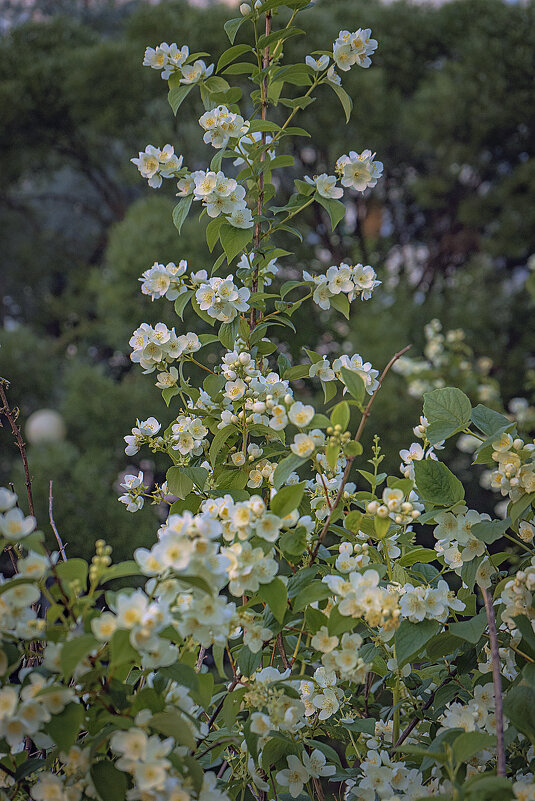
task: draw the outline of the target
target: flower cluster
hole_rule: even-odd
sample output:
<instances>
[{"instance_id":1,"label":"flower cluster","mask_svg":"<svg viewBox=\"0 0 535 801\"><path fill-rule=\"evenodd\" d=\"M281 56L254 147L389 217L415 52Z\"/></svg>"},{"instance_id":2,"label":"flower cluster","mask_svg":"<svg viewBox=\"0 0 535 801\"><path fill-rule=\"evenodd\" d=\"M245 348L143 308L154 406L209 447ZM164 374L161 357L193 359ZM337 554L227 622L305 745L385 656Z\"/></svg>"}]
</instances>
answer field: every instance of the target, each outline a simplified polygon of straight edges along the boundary
<instances>
[{"instance_id":1,"label":"flower cluster","mask_svg":"<svg viewBox=\"0 0 535 801\"><path fill-rule=\"evenodd\" d=\"M238 114L231 112L225 105L221 105L211 110L206 112L199 118L199 123L205 131L203 139L205 143L211 144L214 148L219 149L225 147L230 139L238 138L243 131L244 123L244 118Z\"/></svg>"},{"instance_id":2,"label":"flower cluster","mask_svg":"<svg viewBox=\"0 0 535 801\"><path fill-rule=\"evenodd\" d=\"M457 571L461 569L464 563L472 561L476 557L482 556L485 552L485 543L471 533L472 526L485 520L490 520L489 515L479 513L473 510L469 510L465 507L460 507L455 514L451 512L440 512L435 515L437 525L434 530L434 535L437 540L435 549L446 565Z\"/></svg>"},{"instance_id":3,"label":"flower cluster","mask_svg":"<svg viewBox=\"0 0 535 801\"><path fill-rule=\"evenodd\" d=\"M200 309L206 312L211 317L222 322L231 322L241 312L248 312L249 306L250 290L246 287L239 288L235 285L232 274L224 278L216 276L200 284L195 295Z\"/></svg>"},{"instance_id":4,"label":"flower cluster","mask_svg":"<svg viewBox=\"0 0 535 801\"><path fill-rule=\"evenodd\" d=\"M513 632L516 628L516 623L514 618L519 615L525 615L531 622L535 617L535 609L533 603L533 594L535 591L535 557L533 557L530 564L523 570L516 572L515 576L506 582L502 590L499 601L504 604L501 617L503 622Z\"/></svg>"},{"instance_id":5,"label":"flower cluster","mask_svg":"<svg viewBox=\"0 0 535 801\"><path fill-rule=\"evenodd\" d=\"M253 226L252 214L245 199L245 188L234 179L226 177L222 171L217 172L199 170L187 174L177 182L178 197L186 197L193 195L194 200L202 203L209 217L214 218L224 214L227 222L234 227L241 228L249 228Z\"/></svg>"},{"instance_id":6,"label":"flower cluster","mask_svg":"<svg viewBox=\"0 0 535 801\"><path fill-rule=\"evenodd\" d=\"M377 48L378 44L377 40L371 38L371 29L362 29L360 28L352 33L346 30L340 32L333 45L333 58L337 67L343 71L348 71L354 64L364 68L368 68L371 64L370 57Z\"/></svg>"},{"instance_id":7,"label":"flower cluster","mask_svg":"<svg viewBox=\"0 0 535 801\"><path fill-rule=\"evenodd\" d=\"M359 264L354 266L342 263L338 266L329 267L326 273L314 276L306 271L303 272L303 277L306 282L310 282L314 287L313 300L321 309L329 310L333 297L344 294L350 303L357 298L364 300L370 299L374 290L381 282L376 278L376 274L371 266Z\"/></svg>"},{"instance_id":8,"label":"flower cluster","mask_svg":"<svg viewBox=\"0 0 535 801\"><path fill-rule=\"evenodd\" d=\"M327 585L333 594L339 599L338 610L341 615L364 619L371 627L384 627L386 631L398 626L400 616L399 599L398 593L392 588L384 588L379 585L380 577L377 571L369 568L362 573L355 571L344 577L331 574L326 576L322 579Z\"/></svg>"},{"instance_id":9,"label":"flower cluster","mask_svg":"<svg viewBox=\"0 0 535 801\"><path fill-rule=\"evenodd\" d=\"M423 776L417 768L409 768L404 761L394 760L386 750L377 751L371 748L361 764L361 772L363 777L359 781L349 780L348 785L349 791L347 796L348 800L370 801L395 798L409 801L414 798L427 797L431 788L423 785Z\"/></svg>"},{"instance_id":10,"label":"flower cluster","mask_svg":"<svg viewBox=\"0 0 535 801\"><path fill-rule=\"evenodd\" d=\"M177 266L175 263L171 262L166 265L156 262L152 266L143 273L139 280L142 284L141 289L142 293L150 296L153 301L159 298L166 297L168 300L173 301L186 290L183 277L187 269L187 260L181 260Z\"/></svg>"},{"instance_id":11,"label":"flower cluster","mask_svg":"<svg viewBox=\"0 0 535 801\"><path fill-rule=\"evenodd\" d=\"M436 620L443 623L447 621L451 610L462 612L465 608L465 603L457 599L445 580L440 580L436 587L414 586L408 582L400 588L400 607L401 617L406 618L412 622L419 622L425 619Z\"/></svg>"},{"instance_id":12,"label":"flower cluster","mask_svg":"<svg viewBox=\"0 0 535 801\"><path fill-rule=\"evenodd\" d=\"M282 787L287 787L292 798L296 798L302 793L304 786L311 778L328 777L333 775L336 771L335 765L328 765L324 754L318 749L314 749L309 755L306 751L302 753L301 759L294 755L287 756L287 760L288 768L279 771L276 775L276 780Z\"/></svg>"},{"instance_id":13,"label":"flower cluster","mask_svg":"<svg viewBox=\"0 0 535 801\"><path fill-rule=\"evenodd\" d=\"M181 83L187 85L194 84L206 79L214 72L214 65L207 66L203 60L198 59L191 63L187 63L189 59L189 47L185 45L179 48L176 43L169 44L163 42L154 48L150 47L146 48L143 61L143 66L147 66L157 70L162 70L161 79L168 80L172 74L178 75Z\"/></svg>"},{"instance_id":14,"label":"flower cluster","mask_svg":"<svg viewBox=\"0 0 535 801\"><path fill-rule=\"evenodd\" d=\"M535 492L535 443L527 444L520 438L513 439L512 435L504 432L499 438L492 442L492 459L499 466L491 474L491 486L500 491L503 496L509 496L514 502L527 493Z\"/></svg>"},{"instance_id":15,"label":"flower cluster","mask_svg":"<svg viewBox=\"0 0 535 801\"><path fill-rule=\"evenodd\" d=\"M143 369L144 373L151 373L157 368L164 369L166 363L172 362L181 357L199 351L201 345L197 335L191 332L181 335L176 334L174 327L170 329L163 323L157 323L155 327L143 322L133 333L129 343L133 350L130 356L132 362L140 364Z\"/></svg>"},{"instance_id":16,"label":"flower cluster","mask_svg":"<svg viewBox=\"0 0 535 801\"><path fill-rule=\"evenodd\" d=\"M169 179L175 177L182 165L183 160L183 156L176 157L174 149L169 143L161 149L148 144L144 152L139 152L138 158L132 158L131 162L137 166L141 176L148 179L148 185L152 188L159 188L164 178Z\"/></svg>"}]
</instances>

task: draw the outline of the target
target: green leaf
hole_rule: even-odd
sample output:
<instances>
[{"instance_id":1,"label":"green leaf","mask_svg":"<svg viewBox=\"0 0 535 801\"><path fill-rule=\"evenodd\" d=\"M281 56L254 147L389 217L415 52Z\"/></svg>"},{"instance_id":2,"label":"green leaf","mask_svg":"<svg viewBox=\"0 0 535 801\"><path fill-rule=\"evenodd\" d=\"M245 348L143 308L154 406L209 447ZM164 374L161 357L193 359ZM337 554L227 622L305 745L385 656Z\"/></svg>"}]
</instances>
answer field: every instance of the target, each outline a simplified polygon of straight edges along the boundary
<instances>
[{"instance_id":1,"label":"green leaf","mask_svg":"<svg viewBox=\"0 0 535 801\"><path fill-rule=\"evenodd\" d=\"M204 379L203 384L203 389L210 395L212 399L214 398L221 392L225 385L226 381L225 377L222 375L215 375L210 374Z\"/></svg>"},{"instance_id":2,"label":"green leaf","mask_svg":"<svg viewBox=\"0 0 535 801\"><path fill-rule=\"evenodd\" d=\"M76 667L91 651L100 647L99 641L91 634L82 634L62 644L60 658L60 662L64 673L66 677L71 677Z\"/></svg>"},{"instance_id":3,"label":"green leaf","mask_svg":"<svg viewBox=\"0 0 535 801\"><path fill-rule=\"evenodd\" d=\"M316 191L315 200L328 212L331 222L332 229L333 231L344 218L346 213L346 207L344 203L337 199L331 198L325 198Z\"/></svg>"},{"instance_id":4,"label":"green leaf","mask_svg":"<svg viewBox=\"0 0 535 801\"><path fill-rule=\"evenodd\" d=\"M162 397L168 408L169 406L170 402L179 392L178 388L175 386L169 387L162 390Z\"/></svg>"},{"instance_id":5,"label":"green leaf","mask_svg":"<svg viewBox=\"0 0 535 801\"><path fill-rule=\"evenodd\" d=\"M237 428L233 425L228 425L223 428L218 430L213 439L209 451L209 457L211 465L214 466L218 455L225 442L233 435L237 433Z\"/></svg>"},{"instance_id":6,"label":"green leaf","mask_svg":"<svg viewBox=\"0 0 535 801\"><path fill-rule=\"evenodd\" d=\"M397 562L400 566L405 567L411 566L417 562L428 563L434 561L438 555L435 550L418 546L401 557Z\"/></svg>"},{"instance_id":7,"label":"green leaf","mask_svg":"<svg viewBox=\"0 0 535 801\"><path fill-rule=\"evenodd\" d=\"M282 518L290 514L295 509L299 506L303 496L305 486L305 482L299 482L301 483L284 486L272 497L270 506L272 513Z\"/></svg>"},{"instance_id":8,"label":"green leaf","mask_svg":"<svg viewBox=\"0 0 535 801\"><path fill-rule=\"evenodd\" d=\"M103 571L100 575L99 580L99 584L102 584L111 580L129 576L138 576L142 574L137 563L131 559L126 561L113 565Z\"/></svg>"},{"instance_id":9,"label":"green leaf","mask_svg":"<svg viewBox=\"0 0 535 801\"><path fill-rule=\"evenodd\" d=\"M283 487L291 473L297 470L300 466L304 464L307 460L292 453L279 462L274 472L273 479L274 486L276 490L280 490L281 487Z\"/></svg>"},{"instance_id":10,"label":"green leaf","mask_svg":"<svg viewBox=\"0 0 535 801\"><path fill-rule=\"evenodd\" d=\"M233 350L240 322L240 317L236 316L230 323L223 322L219 329L219 339L223 346L229 350Z\"/></svg>"},{"instance_id":11,"label":"green leaf","mask_svg":"<svg viewBox=\"0 0 535 801\"><path fill-rule=\"evenodd\" d=\"M423 656L422 652L427 642L438 633L440 626L436 621L431 620L427 620L417 623L413 623L407 620L403 620L395 634L394 640L396 651L396 659L400 668L409 661L413 657Z\"/></svg>"},{"instance_id":12,"label":"green leaf","mask_svg":"<svg viewBox=\"0 0 535 801\"><path fill-rule=\"evenodd\" d=\"M198 466L200 467L188 467L180 468L187 477L191 479L196 486L202 491L204 487L209 474L208 469Z\"/></svg>"},{"instance_id":13,"label":"green leaf","mask_svg":"<svg viewBox=\"0 0 535 801\"><path fill-rule=\"evenodd\" d=\"M304 35L305 31L296 27L292 27L288 28L282 28L267 35L260 36L257 43L257 48L260 50L279 42L298 35Z\"/></svg>"},{"instance_id":14,"label":"green leaf","mask_svg":"<svg viewBox=\"0 0 535 801\"><path fill-rule=\"evenodd\" d=\"M299 556L305 553L306 547L306 529L302 526L288 530L280 538L278 544L282 551L290 556Z\"/></svg>"},{"instance_id":15,"label":"green leaf","mask_svg":"<svg viewBox=\"0 0 535 801\"><path fill-rule=\"evenodd\" d=\"M191 666L182 662L176 662L171 665L160 669L159 672L167 678L172 680L186 687L194 693L198 692L199 688L198 674L195 671Z\"/></svg>"},{"instance_id":16,"label":"green leaf","mask_svg":"<svg viewBox=\"0 0 535 801\"><path fill-rule=\"evenodd\" d=\"M522 514L535 500L535 491L521 496L517 501L510 503L507 511L510 519L514 524Z\"/></svg>"},{"instance_id":17,"label":"green leaf","mask_svg":"<svg viewBox=\"0 0 535 801\"><path fill-rule=\"evenodd\" d=\"M189 195L189 196L182 198L174 208L172 214L173 222L179 233L180 233L183 224L187 216L193 200L193 194Z\"/></svg>"},{"instance_id":18,"label":"green leaf","mask_svg":"<svg viewBox=\"0 0 535 801\"><path fill-rule=\"evenodd\" d=\"M222 715L225 727L230 730L232 730L241 707L244 695L247 689L246 687L241 687L226 694L224 701L222 711Z\"/></svg>"},{"instance_id":19,"label":"green leaf","mask_svg":"<svg viewBox=\"0 0 535 801\"><path fill-rule=\"evenodd\" d=\"M338 295L334 295L329 298L331 306L341 313L348 321L350 314L350 306L349 301L346 294L340 293Z\"/></svg>"},{"instance_id":20,"label":"green leaf","mask_svg":"<svg viewBox=\"0 0 535 801\"><path fill-rule=\"evenodd\" d=\"M511 424L510 420L502 414L479 403L472 411L471 416L471 420L477 428L489 437L495 432Z\"/></svg>"},{"instance_id":21,"label":"green leaf","mask_svg":"<svg viewBox=\"0 0 535 801\"><path fill-rule=\"evenodd\" d=\"M463 787L464 797L469 799L469 801L496 801L497 798L501 801L509 801L514 795L511 781L505 778L486 773L484 774L477 774L464 783Z\"/></svg>"},{"instance_id":22,"label":"green leaf","mask_svg":"<svg viewBox=\"0 0 535 801\"><path fill-rule=\"evenodd\" d=\"M86 561L80 558L69 558L67 561L58 563L56 567L56 572L60 579L68 585L71 582L78 582L82 588L86 587L88 571L88 565Z\"/></svg>"},{"instance_id":23,"label":"green leaf","mask_svg":"<svg viewBox=\"0 0 535 801\"><path fill-rule=\"evenodd\" d=\"M520 614L513 618L517 627L520 631L523 639L527 644L533 653L535 654L535 633L533 630L530 619L525 615ZM529 663L534 671L535 667L533 663ZM529 665L525 666L529 668Z\"/></svg>"},{"instance_id":24,"label":"green leaf","mask_svg":"<svg viewBox=\"0 0 535 801\"><path fill-rule=\"evenodd\" d=\"M503 704L504 712L516 729L524 734L535 745L535 691L530 687L523 685L519 685L511 687L508 691Z\"/></svg>"},{"instance_id":25,"label":"green leaf","mask_svg":"<svg viewBox=\"0 0 535 801\"><path fill-rule=\"evenodd\" d=\"M139 660L139 656L137 652L133 647L130 642L129 636L130 632L124 629L118 629L113 633L110 643L110 667L114 667L131 662L135 662Z\"/></svg>"},{"instance_id":26,"label":"green leaf","mask_svg":"<svg viewBox=\"0 0 535 801\"><path fill-rule=\"evenodd\" d=\"M236 660L236 663L244 677L249 677L254 674L254 673L260 665L262 661L262 653L261 649L258 653L252 653L248 647L244 645L241 649Z\"/></svg>"},{"instance_id":27,"label":"green leaf","mask_svg":"<svg viewBox=\"0 0 535 801\"><path fill-rule=\"evenodd\" d=\"M330 417L332 427L333 426L341 425L341 431L346 432L350 419L350 411L348 403L346 401L342 401L335 406L332 411Z\"/></svg>"},{"instance_id":28,"label":"green leaf","mask_svg":"<svg viewBox=\"0 0 535 801\"><path fill-rule=\"evenodd\" d=\"M235 257L244 250L248 243L252 240L254 228L253 227L245 229L236 228L229 224L223 224L220 229L220 239L229 265Z\"/></svg>"},{"instance_id":29,"label":"green leaf","mask_svg":"<svg viewBox=\"0 0 535 801\"><path fill-rule=\"evenodd\" d=\"M76 741L85 716L85 711L83 705L79 703L69 703L61 713L52 716L51 720L44 727L46 732L52 739L57 746L63 751L68 751Z\"/></svg>"},{"instance_id":30,"label":"green leaf","mask_svg":"<svg viewBox=\"0 0 535 801\"><path fill-rule=\"evenodd\" d=\"M127 778L126 774L118 770L111 761L106 759L92 764L90 771L91 778L98 795L102 801L124 801L127 790Z\"/></svg>"},{"instance_id":31,"label":"green leaf","mask_svg":"<svg viewBox=\"0 0 535 801\"><path fill-rule=\"evenodd\" d=\"M181 499L185 499L192 491L194 484L193 480L185 473L183 468L177 466L173 466L167 470L166 477L169 492Z\"/></svg>"},{"instance_id":32,"label":"green leaf","mask_svg":"<svg viewBox=\"0 0 535 801\"><path fill-rule=\"evenodd\" d=\"M175 87L171 88L168 93L168 101L172 109L174 115L176 115L178 109L189 93L193 87L193 83L189 85L182 85Z\"/></svg>"},{"instance_id":33,"label":"green leaf","mask_svg":"<svg viewBox=\"0 0 535 801\"><path fill-rule=\"evenodd\" d=\"M472 407L469 399L461 390L451 387L446 387L433 390L424 394L423 412L429 423L426 433L428 440L433 445L468 427L471 419Z\"/></svg>"},{"instance_id":34,"label":"green leaf","mask_svg":"<svg viewBox=\"0 0 535 801\"><path fill-rule=\"evenodd\" d=\"M342 366L341 371L342 379L350 394L360 405L363 401L365 396L365 385L364 381L360 375L354 371Z\"/></svg>"},{"instance_id":35,"label":"green leaf","mask_svg":"<svg viewBox=\"0 0 535 801\"><path fill-rule=\"evenodd\" d=\"M216 70L218 73L221 69L229 64L241 55L247 52L254 52L252 47L247 44L238 44L226 50L221 56L218 61Z\"/></svg>"},{"instance_id":36,"label":"green leaf","mask_svg":"<svg viewBox=\"0 0 535 801\"><path fill-rule=\"evenodd\" d=\"M190 299L193 294L193 290L187 290L179 295L179 297L175 300L174 304L174 308L175 312L180 318L182 321L184 311L186 306Z\"/></svg>"},{"instance_id":37,"label":"green leaf","mask_svg":"<svg viewBox=\"0 0 535 801\"><path fill-rule=\"evenodd\" d=\"M233 44L237 33L242 24L244 23L246 18L242 16L243 17L235 18L229 20L224 23L224 29L228 37L231 44Z\"/></svg>"},{"instance_id":38,"label":"green leaf","mask_svg":"<svg viewBox=\"0 0 535 801\"><path fill-rule=\"evenodd\" d=\"M265 771L269 771L270 765L275 765L283 760L286 767L286 757L290 755L296 755L300 752L296 743L278 734L270 737L262 749L262 766Z\"/></svg>"},{"instance_id":39,"label":"green leaf","mask_svg":"<svg viewBox=\"0 0 535 801\"><path fill-rule=\"evenodd\" d=\"M464 489L462 484L456 476L442 463L433 459L426 459L419 461L414 461L415 480L418 491L424 500L439 506L452 506L464 499Z\"/></svg>"},{"instance_id":40,"label":"green leaf","mask_svg":"<svg viewBox=\"0 0 535 801\"><path fill-rule=\"evenodd\" d=\"M273 581L268 584L261 584L258 591L259 596L269 607L275 618L279 623L283 622L284 617L287 607L287 589L285 584L280 578L276 577Z\"/></svg>"},{"instance_id":41,"label":"green leaf","mask_svg":"<svg viewBox=\"0 0 535 801\"><path fill-rule=\"evenodd\" d=\"M343 108L345 115L346 119L346 123L349 122L350 117L353 106L352 100L350 96L341 86L334 83L329 82L329 85L338 97Z\"/></svg>"},{"instance_id":42,"label":"green leaf","mask_svg":"<svg viewBox=\"0 0 535 801\"><path fill-rule=\"evenodd\" d=\"M449 632L453 635L473 644L477 644L483 635L487 625L487 620L486 611L482 609L479 614L467 620L449 624Z\"/></svg>"},{"instance_id":43,"label":"green leaf","mask_svg":"<svg viewBox=\"0 0 535 801\"><path fill-rule=\"evenodd\" d=\"M210 252L212 252L219 238L221 226L225 223L225 218L222 214L219 217L215 218L208 223L205 233L206 237L207 244L209 248Z\"/></svg>"},{"instance_id":44,"label":"green leaf","mask_svg":"<svg viewBox=\"0 0 535 801\"><path fill-rule=\"evenodd\" d=\"M310 604L320 600L324 600L330 597L331 593L327 585L318 580L311 582L298 592L293 602L293 608L294 612L298 612L302 610Z\"/></svg>"},{"instance_id":45,"label":"green leaf","mask_svg":"<svg viewBox=\"0 0 535 801\"><path fill-rule=\"evenodd\" d=\"M471 530L471 534L487 544L491 544L500 539L510 526L511 522L510 518L506 518L503 520L485 521L472 525Z\"/></svg>"},{"instance_id":46,"label":"green leaf","mask_svg":"<svg viewBox=\"0 0 535 801\"><path fill-rule=\"evenodd\" d=\"M170 710L157 713L150 718L149 725L156 731L162 734L166 737L172 737L178 745L185 746L190 749L195 748L195 739L191 730L184 716L175 710Z\"/></svg>"},{"instance_id":47,"label":"green leaf","mask_svg":"<svg viewBox=\"0 0 535 801\"><path fill-rule=\"evenodd\" d=\"M467 762L476 754L482 750L491 750L495 748L496 744L496 737L481 731L464 732L456 738L453 743L453 755L456 763Z\"/></svg>"}]
</instances>

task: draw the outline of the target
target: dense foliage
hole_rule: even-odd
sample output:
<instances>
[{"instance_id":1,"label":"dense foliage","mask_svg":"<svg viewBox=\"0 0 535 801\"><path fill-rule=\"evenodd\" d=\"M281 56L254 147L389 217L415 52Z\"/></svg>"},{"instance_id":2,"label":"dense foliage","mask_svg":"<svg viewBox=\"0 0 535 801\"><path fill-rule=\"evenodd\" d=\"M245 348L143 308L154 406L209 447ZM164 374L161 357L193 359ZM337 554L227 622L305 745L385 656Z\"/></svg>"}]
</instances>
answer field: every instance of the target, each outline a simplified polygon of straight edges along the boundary
<instances>
[{"instance_id":1,"label":"dense foliage","mask_svg":"<svg viewBox=\"0 0 535 801\"><path fill-rule=\"evenodd\" d=\"M54 479L55 514L59 528L69 528L70 554L90 556L94 530L105 516L119 557L128 557L150 534L155 510L147 507L133 520L116 504L114 488L123 472L140 468L162 481L166 462L158 453L125 466L117 431L152 412L158 393L130 366L127 343L139 306L135 279L152 264L181 260L171 216L173 189L156 193L137 184L129 157L149 141L178 142L190 167L203 167L206 147L198 135L197 109L185 102L175 120L168 114L156 71L138 69L140 49L178 30L193 50L211 52L217 61L224 48L220 30L230 10L220 5L200 10L182 2L164 2L159 5L36 1L41 17L7 31L0 41L2 139L0 209L4 243L0 257L4 328L0 332L0 375L12 380L11 397L27 418L42 407L60 410L66 427L65 440L31 442L30 449L38 520L48 518L49 480ZM365 196L345 192L346 217L333 233L325 209L314 203L302 214L303 245L280 234L279 245L297 253L285 276L292 278L343 260L375 264L383 283L374 303L346 322L322 310L320 352L333 360L342 340L346 351L358 351L366 340L370 361L384 365L400 341L414 343L409 357L422 367L419 355L427 345L431 353L431 369L410 377L412 400L397 375L391 378L392 391L377 398L377 431L391 443L384 463L392 471L418 414L422 389L453 382L477 402L519 415L518 397L529 399L521 426L528 433L533 386L526 355L534 330L526 262L535 249L532 220L534 130L526 109L532 107L533 4L504 5L500 0L460 0L439 8L347 0L319 0L306 22L306 37L293 37L284 48L294 63L337 37L339 30L365 18L381 42L372 71L347 72L343 86L359 100L358 135L364 143L372 141L386 167L383 180ZM295 168L277 174L280 203L286 203L302 170L320 174L354 146L354 128L344 125L337 96L327 93L299 114L312 139L287 139L284 152L294 155ZM209 255L196 215L190 215L182 230L181 251L194 263L205 266ZM494 501L470 469L468 456L449 448L473 503L491 513ZM301 346L309 346L307 309L295 313L297 334L286 342L273 330L274 342L293 360L300 358ZM21 472L7 437L0 430L0 480L23 488ZM152 304L144 320L172 325L172 305ZM443 322L444 350L426 339L423 328L435 318ZM316 404L319 384L300 387L303 400ZM283 121L284 106L272 107L272 120ZM246 90L248 76L234 76L235 83ZM183 317L189 330L194 324L189 307ZM363 443L370 447L372 431L364 430ZM246 42L242 28L235 42Z\"/></svg>"},{"instance_id":2,"label":"dense foliage","mask_svg":"<svg viewBox=\"0 0 535 801\"><path fill-rule=\"evenodd\" d=\"M145 48L144 67L161 72L174 114L188 104L197 110L205 161L192 167L177 146L158 140L130 159L153 189L169 184L179 197L171 216L178 233L196 211L210 255L200 264L192 257L164 261L159 253L139 277L142 294L173 310L168 322L142 322L131 335L131 360L162 393L161 408L139 418L125 440L129 458L146 449L167 463L165 482L138 472L124 476L120 500L133 515L150 503L167 510L154 543L135 549L134 560L112 562L113 540L96 539L93 558L71 557L48 509L58 548L51 552L37 527L25 447L2 380L0 397L26 473L26 501L9 488L0 489L0 533L8 562L0 589L2 644L0 652L0 776L3 798L42 801L202 801L346 798L367 801L414 799L534 799L535 721L534 547L535 444L518 429L531 424L529 408L517 403L517 420L471 399L461 388L443 386L442 373L447 367L469 385L472 354L459 331L443 335L438 321L428 325L425 363L408 356L403 346L377 370L367 358L339 346L334 358L309 343L296 359L281 343L291 341L308 319L307 338L330 308L348 320L374 301L382 276L371 265L345 257L283 275L297 257L281 243L303 242L302 218L308 209L321 207L335 232L347 213L342 198L359 198L381 182L383 164L360 138L321 173L297 170L285 143L310 137L300 123L302 110L333 92L347 121L353 104L345 87L347 74L371 67L378 44L369 28L341 31L299 61L288 59L286 42L302 34L301 15L315 17L306 0L258 0L224 25L230 44L216 62L185 44L165 43ZM398 472L382 471L392 445L375 434L366 452L361 441L365 429L375 429L376 398L386 393L395 366L409 377L412 394L424 393L423 410ZM446 441L464 438L475 465L487 465L489 486L503 499L507 515L497 520L469 506L463 484L439 457ZM317 403L303 402L308 384L322 389ZM497 389L482 367L482 386L491 396ZM235 78L246 74L253 86L245 95ZM293 180L291 197L279 200L282 184Z\"/></svg>"}]
</instances>

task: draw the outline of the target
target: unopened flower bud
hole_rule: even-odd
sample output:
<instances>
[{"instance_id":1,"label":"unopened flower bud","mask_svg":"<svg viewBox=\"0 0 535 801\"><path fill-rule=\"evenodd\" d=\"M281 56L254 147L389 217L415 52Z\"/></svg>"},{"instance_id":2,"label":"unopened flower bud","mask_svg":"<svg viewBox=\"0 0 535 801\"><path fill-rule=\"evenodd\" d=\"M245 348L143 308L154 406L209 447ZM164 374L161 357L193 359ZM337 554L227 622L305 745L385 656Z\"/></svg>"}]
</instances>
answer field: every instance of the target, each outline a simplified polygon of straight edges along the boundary
<instances>
[{"instance_id":1,"label":"unopened flower bud","mask_svg":"<svg viewBox=\"0 0 535 801\"><path fill-rule=\"evenodd\" d=\"M252 10L248 3L242 3L239 8L241 14L245 17L250 15Z\"/></svg>"}]
</instances>

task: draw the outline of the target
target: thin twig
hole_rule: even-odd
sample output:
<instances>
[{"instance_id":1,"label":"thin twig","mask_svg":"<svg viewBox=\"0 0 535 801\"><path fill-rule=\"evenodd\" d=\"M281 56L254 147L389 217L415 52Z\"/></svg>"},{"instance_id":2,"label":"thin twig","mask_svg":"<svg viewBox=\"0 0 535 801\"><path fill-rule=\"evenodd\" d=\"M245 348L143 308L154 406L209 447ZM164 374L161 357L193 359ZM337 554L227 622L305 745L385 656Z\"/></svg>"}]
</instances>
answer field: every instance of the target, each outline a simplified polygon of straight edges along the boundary
<instances>
[{"instance_id":1,"label":"thin twig","mask_svg":"<svg viewBox=\"0 0 535 801\"><path fill-rule=\"evenodd\" d=\"M348 458L340 486L334 502L319 536L315 547L310 557L309 566L313 564L317 556L320 547L326 535L330 525L333 513L337 508L343 496L345 486L348 480L352 465L355 457ZM362 415L360 423L354 438L354 442L359 442L363 432L367 419L370 414L372 405L383 382L390 369L396 361L410 349L411 345L407 345L405 348L394 354L384 369L378 381L378 384L365 409Z\"/></svg>"},{"instance_id":2,"label":"thin twig","mask_svg":"<svg viewBox=\"0 0 535 801\"><path fill-rule=\"evenodd\" d=\"M26 452L25 445L20 429L16 423L18 412L10 409L7 398L6 391L10 384L8 380L0 377L0 398L2 402L2 408L0 412L4 414L8 420L23 462L25 476L26 490L30 515L35 516L34 506L32 493L31 480Z\"/></svg>"},{"instance_id":3,"label":"thin twig","mask_svg":"<svg viewBox=\"0 0 535 801\"><path fill-rule=\"evenodd\" d=\"M278 650L280 655L285 669L290 669L291 667L286 654L283 641L282 633L279 633L276 638L276 642Z\"/></svg>"},{"instance_id":4,"label":"thin twig","mask_svg":"<svg viewBox=\"0 0 535 801\"><path fill-rule=\"evenodd\" d=\"M206 652L205 646L201 646L199 652L197 661L195 666L195 670L198 674L200 672L204 659Z\"/></svg>"},{"instance_id":5,"label":"thin twig","mask_svg":"<svg viewBox=\"0 0 535 801\"><path fill-rule=\"evenodd\" d=\"M506 776L506 766L503 719L503 706L502 685L501 681L499 648L493 602L486 589L481 587L483 597L487 616L490 639L492 670L495 700L496 737L497 739L497 776Z\"/></svg>"},{"instance_id":6,"label":"thin twig","mask_svg":"<svg viewBox=\"0 0 535 801\"><path fill-rule=\"evenodd\" d=\"M413 717L408 725L403 731L396 742L392 745L392 750L394 750L400 746L407 738L420 721L421 722L423 718L422 713L430 708L439 689L440 689L455 678L455 674L453 673L446 677L442 683L434 690L432 692L428 700L420 707L419 711L420 712Z\"/></svg>"},{"instance_id":7,"label":"thin twig","mask_svg":"<svg viewBox=\"0 0 535 801\"><path fill-rule=\"evenodd\" d=\"M52 492L53 488L53 482L54 481L50 480L49 489L49 517L50 523L60 550L61 555L64 562L68 561L67 560L64 546L59 533L56 526L53 516L53 496Z\"/></svg>"}]
</instances>

